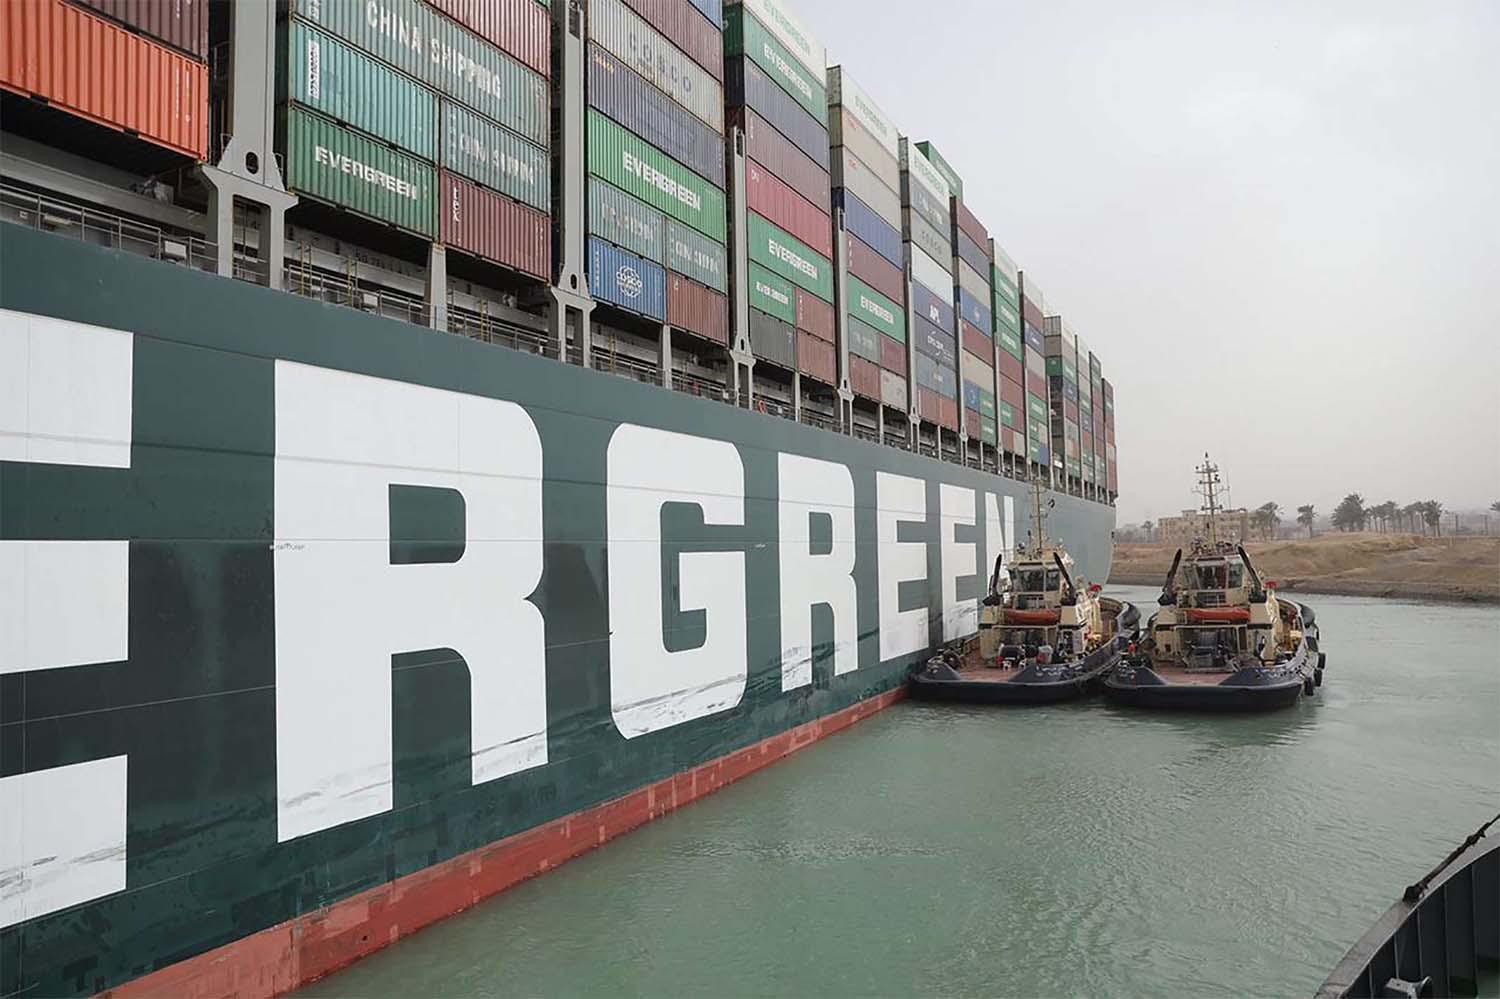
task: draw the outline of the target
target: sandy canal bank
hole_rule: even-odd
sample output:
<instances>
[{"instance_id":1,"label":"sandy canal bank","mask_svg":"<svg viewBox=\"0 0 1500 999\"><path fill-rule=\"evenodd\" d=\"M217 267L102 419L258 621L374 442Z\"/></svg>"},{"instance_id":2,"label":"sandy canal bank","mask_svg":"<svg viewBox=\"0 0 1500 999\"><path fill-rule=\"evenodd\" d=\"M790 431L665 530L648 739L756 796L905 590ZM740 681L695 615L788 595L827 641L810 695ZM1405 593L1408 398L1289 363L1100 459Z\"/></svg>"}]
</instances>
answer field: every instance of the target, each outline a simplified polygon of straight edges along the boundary
<instances>
[{"instance_id":1,"label":"sandy canal bank","mask_svg":"<svg viewBox=\"0 0 1500 999\"><path fill-rule=\"evenodd\" d=\"M1500 604L1500 537L1443 539L1406 534L1325 534L1312 539L1250 543L1246 547L1259 572L1289 592L1445 600L1480 603ZM1170 564L1176 547L1158 544L1116 544L1110 582L1119 585L1160 585Z\"/></svg>"}]
</instances>

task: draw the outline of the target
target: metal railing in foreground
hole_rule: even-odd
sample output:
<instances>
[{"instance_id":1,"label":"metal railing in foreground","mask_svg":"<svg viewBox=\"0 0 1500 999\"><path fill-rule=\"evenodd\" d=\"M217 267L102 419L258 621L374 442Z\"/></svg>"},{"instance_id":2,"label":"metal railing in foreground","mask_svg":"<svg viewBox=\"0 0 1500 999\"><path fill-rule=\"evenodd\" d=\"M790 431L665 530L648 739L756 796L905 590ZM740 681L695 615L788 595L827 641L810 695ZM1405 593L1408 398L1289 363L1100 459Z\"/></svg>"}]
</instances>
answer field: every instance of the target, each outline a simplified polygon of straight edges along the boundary
<instances>
[{"instance_id":1,"label":"metal railing in foreground","mask_svg":"<svg viewBox=\"0 0 1500 999\"><path fill-rule=\"evenodd\" d=\"M1475 996L1482 970L1494 974L1500 967L1500 837L1485 837L1485 830L1500 821L1498 814L1419 882L1407 888L1404 896L1351 948L1316 994L1316 999L1366 999L1372 997Z\"/></svg>"}]
</instances>

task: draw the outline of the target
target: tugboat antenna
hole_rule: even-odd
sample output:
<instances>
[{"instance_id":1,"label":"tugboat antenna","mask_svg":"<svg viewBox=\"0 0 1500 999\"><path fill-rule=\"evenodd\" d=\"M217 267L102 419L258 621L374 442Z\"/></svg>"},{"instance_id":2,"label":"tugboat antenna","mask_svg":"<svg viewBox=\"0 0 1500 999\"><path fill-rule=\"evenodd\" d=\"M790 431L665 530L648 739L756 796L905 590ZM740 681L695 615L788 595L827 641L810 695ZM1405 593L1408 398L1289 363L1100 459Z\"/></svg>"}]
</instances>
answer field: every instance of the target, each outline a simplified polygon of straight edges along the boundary
<instances>
[{"instance_id":1,"label":"tugboat antenna","mask_svg":"<svg viewBox=\"0 0 1500 999\"><path fill-rule=\"evenodd\" d=\"M1218 546L1217 529L1217 514L1219 510L1217 491L1221 483L1218 466L1211 462L1206 452L1204 463L1195 470L1199 476L1200 493L1204 498L1204 504L1200 510L1207 515L1207 525L1208 539L1211 545Z\"/></svg>"}]
</instances>

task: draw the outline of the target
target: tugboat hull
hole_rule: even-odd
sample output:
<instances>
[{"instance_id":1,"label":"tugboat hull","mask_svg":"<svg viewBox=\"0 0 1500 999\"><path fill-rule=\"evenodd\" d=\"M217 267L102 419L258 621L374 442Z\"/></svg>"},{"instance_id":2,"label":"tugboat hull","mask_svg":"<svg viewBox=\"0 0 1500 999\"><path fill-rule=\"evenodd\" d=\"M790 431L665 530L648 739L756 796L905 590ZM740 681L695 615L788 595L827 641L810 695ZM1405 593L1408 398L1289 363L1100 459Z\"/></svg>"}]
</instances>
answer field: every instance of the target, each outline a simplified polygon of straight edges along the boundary
<instances>
[{"instance_id":1,"label":"tugboat hull","mask_svg":"<svg viewBox=\"0 0 1500 999\"><path fill-rule=\"evenodd\" d=\"M1097 688L1102 678L1119 664L1121 655L1117 648L1105 650L1111 653L1099 666L1064 679L1048 681L1022 679L1027 671L1023 670L1013 679L967 679L956 673L957 679L936 679L918 673L912 679L909 692L912 699L955 703L1032 705L1063 702L1078 699L1091 693Z\"/></svg>"}]
</instances>

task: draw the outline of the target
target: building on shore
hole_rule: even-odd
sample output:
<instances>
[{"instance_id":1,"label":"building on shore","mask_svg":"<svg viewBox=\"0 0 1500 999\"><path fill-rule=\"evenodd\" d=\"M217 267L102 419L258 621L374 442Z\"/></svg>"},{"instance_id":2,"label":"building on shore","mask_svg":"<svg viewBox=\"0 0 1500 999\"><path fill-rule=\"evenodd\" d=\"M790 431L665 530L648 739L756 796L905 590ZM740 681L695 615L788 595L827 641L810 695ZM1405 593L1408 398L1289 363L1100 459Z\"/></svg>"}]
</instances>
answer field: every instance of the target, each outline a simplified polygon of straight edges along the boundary
<instances>
[{"instance_id":1,"label":"building on shore","mask_svg":"<svg viewBox=\"0 0 1500 999\"><path fill-rule=\"evenodd\" d=\"M1158 520L1157 535L1160 542L1168 544L1188 545L1196 538L1207 538L1209 534L1208 516L1200 511L1184 510L1180 516L1163 517ZM1218 540L1241 544L1250 537L1249 512L1245 509L1220 510L1216 515L1216 532Z\"/></svg>"}]
</instances>

